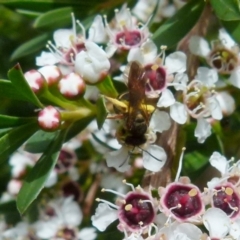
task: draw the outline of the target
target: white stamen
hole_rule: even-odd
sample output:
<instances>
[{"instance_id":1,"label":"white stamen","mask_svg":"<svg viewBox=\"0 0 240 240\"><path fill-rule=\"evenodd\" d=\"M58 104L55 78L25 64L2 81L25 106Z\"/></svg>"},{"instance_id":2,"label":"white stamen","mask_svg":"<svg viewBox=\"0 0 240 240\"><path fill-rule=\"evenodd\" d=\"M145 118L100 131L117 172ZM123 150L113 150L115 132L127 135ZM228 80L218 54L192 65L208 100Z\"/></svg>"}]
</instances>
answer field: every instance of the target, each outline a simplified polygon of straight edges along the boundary
<instances>
[{"instance_id":1,"label":"white stamen","mask_svg":"<svg viewBox=\"0 0 240 240\"><path fill-rule=\"evenodd\" d=\"M180 155L178 170L175 178L175 182L177 182L180 176L181 171L183 162L184 151L187 149L184 147L182 149L181 157Z\"/></svg>"}]
</instances>

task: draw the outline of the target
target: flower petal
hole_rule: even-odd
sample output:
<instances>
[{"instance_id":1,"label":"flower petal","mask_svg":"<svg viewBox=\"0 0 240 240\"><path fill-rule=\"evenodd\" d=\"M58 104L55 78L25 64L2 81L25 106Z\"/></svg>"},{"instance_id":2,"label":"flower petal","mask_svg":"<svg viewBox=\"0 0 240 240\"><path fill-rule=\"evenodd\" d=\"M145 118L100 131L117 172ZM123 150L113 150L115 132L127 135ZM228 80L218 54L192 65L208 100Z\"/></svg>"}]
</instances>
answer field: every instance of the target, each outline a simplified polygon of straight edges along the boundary
<instances>
[{"instance_id":1,"label":"flower petal","mask_svg":"<svg viewBox=\"0 0 240 240\"><path fill-rule=\"evenodd\" d=\"M169 113L163 112L165 111L160 111L157 109L156 109L153 114L150 121L150 127L156 132L160 132L160 133L164 131L169 129L171 125L171 120L168 114Z\"/></svg>"},{"instance_id":2,"label":"flower petal","mask_svg":"<svg viewBox=\"0 0 240 240\"><path fill-rule=\"evenodd\" d=\"M210 164L214 167L219 171L220 171L222 175L226 173L228 168L228 162L226 158L224 156L217 152L214 152L211 156L209 160Z\"/></svg>"},{"instance_id":3,"label":"flower petal","mask_svg":"<svg viewBox=\"0 0 240 240\"><path fill-rule=\"evenodd\" d=\"M205 85L210 87L214 85L218 80L218 75L216 69L212 69L205 67L199 67L197 70L197 76L195 78L198 80L202 81Z\"/></svg>"},{"instance_id":4,"label":"flower petal","mask_svg":"<svg viewBox=\"0 0 240 240\"><path fill-rule=\"evenodd\" d=\"M100 203L97 208L95 213L91 218L93 226L97 228L100 231L105 231L105 230L111 223L117 219L118 219L117 211L116 210L109 207L108 204L104 203Z\"/></svg>"},{"instance_id":5,"label":"flower petal","mask_svg":"<svg viewBox=\"0 0 240 240\"><path fill-rule=\"evenodd\" d=\"M194 136L197 137L199 143L203 143L206 139L207 137L211 135L211 126L205 119L201 118L200 117L197 121L197 125L195 129Z\"/></svg>"},{"instance_id":6,"label":"flower petal","mask_svg":"<svg viewBox=\"0 0 240 240\"><path fill-rule=\"evenodd\" d=\"M234 86L238 88L240 88L240 67L237 68L233 71L232 72L229 79L230 83Z\"/></svg>"},{"instance_id":7,"label":"flower petal","mask_svg":"<svg viewBox=\"0 0 240 240\"><path fill-rule=\"evenodd\" d=\"M165 65L167 68L167 70L168 74L177 73L184 73L182 72L186 71L186 64L187 58L185 54L186 53L180 52L182 51L177 51L167 56L165 61Z\"/></svg>"},{"instance_id":8,"label":"flower petal","mask_svg":"<svg viewBox=\"0 0 240 240\"><path fill-rule=\"evenodd\" d=\"M166 89L162 92L162 93L158 101L157 106L160 107L165 107L165 108L170 106L174 104L176 100L175 99L173 94L170 90Z\"/></svg>"},{"instance_id":9,"label":"flower petal","mask_svg":"<svg viewBox=\"0 0 240 240\"><path fill-rule=\"evenodd\" d=\"M166 153L162 147L155 145L151 145L144 151L143 152L143 165L147 170L155 172L159 171L164 165L166 161L167 157Z\"/></svg>"},{"instance_id":10,"label":"flower petal","mask_svg":"<svg viewBox=\"0 0 240 240\"><path fill-rule=\"evenodd\" d=\"M124 172L129 170L131 166L130 166L128 162L129 158L129 153L127 148L125 147L123 147L119 149L120 150L110 152L105 154L105 156L108 168L109 167L113 167L119 171L120 172Z\"/></svg>"},{"instance_id":11,"label":"flower petal","mask_svg":"<svg viewBox=\"0 0 240 240\"><path fill-rule=\"evenodd\" d=\"M187 120L188 115L185 107L184 104L183 104L179 102L175 102L171 107L170 105L170 115L172 119L176 122L180 124L184 124Z\"/></svg>"},{"instance_id":12,"label":"flower petal","mask_svg":"<svg viewBox=\"0 0 240 240\"><path fill-rule=\"evenodd\" d=\"M203 215L203 222L204 226L208 229L210 234L209 234L211 239L223 239L227 234L229 232L231 223L230 224L230 219L225 212L218 208L209 208Z\"/></svg>"},{"instance_id":13,"label":"flower petal","mask_svg":"<svg viewBox=\"0 0 240 240\"><path fill-rule=\"evenodd\" d=\"M189 41L189 48L192 53L199 56L203 57L207 57L207 56L210 52L210 48L208 43L204 38L197 36L192 36Z\"/></svg>"}]
</instances>

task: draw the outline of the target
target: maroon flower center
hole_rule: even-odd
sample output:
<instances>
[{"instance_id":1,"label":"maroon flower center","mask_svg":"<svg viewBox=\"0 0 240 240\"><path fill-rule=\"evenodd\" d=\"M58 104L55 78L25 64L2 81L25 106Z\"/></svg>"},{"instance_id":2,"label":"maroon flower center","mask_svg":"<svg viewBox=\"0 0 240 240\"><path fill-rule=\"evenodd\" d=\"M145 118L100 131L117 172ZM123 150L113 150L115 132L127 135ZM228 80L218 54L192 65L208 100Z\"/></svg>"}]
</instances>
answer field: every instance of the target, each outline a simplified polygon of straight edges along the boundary
<instances>
[{"instance_id":1,"label":"maroon flower center","mask_svg":"<svg viewBox=\"0 0 240 240\"><path fill-rule=\"evenodd\" d=\"M164 202L167 207L167 208L171 209L171 212L177 217L184 220L185 219L189 218L199 213L202 209L202 202L198 193L198 191L196 188L192 188L188 186L182 185L178 185L174 184L172 187L170 187L167 193L164 197Z\"/></svg>"},{"instance_id":2,"label":"maroon flower center","mask_svg":"<svg viewBox=\"0 0 240 240\"><path fill-rule=\"evenodd\" d=\"M120 45L130 46L130 47L138 45L141 42L142 38L140 31L135 30L133 31L129 31L125 30L125 31L118 33L116 37L116 43Z\"/></svg>"},{"instance_id":3,"label":"maroon flower center","mask_svg":"<svg viewBox=\"0 0 240 240\"><path fill-rule=\"evenodd\" d=\"M129 227L133 229L138 229L145 226L149 225L153 220L155 216L155 214L151 201L148 196L140 193L131 193L125 200L126 203L121 207L120 219L125 222L128 226Z\"/></svg>"},{"instance_id":4,"label":"maroon flower center","mask_svg":"<svg viewBox=\"0 0 240 240\"><path fill-rule=\"evenodd\" d=\"M75 201L79 201L81 197L81 193L82 193L77 182L72 181L68 181L70 182L65 183L62 188L62 190L64 197L66 197L73 196Z\"/></svg>"},{"instance_id":5,"label":"maroon flower center","mask_svg":"<svg viewBox=\"0 0 240 240\"><path fill-rule=\"evenodd\" d=\"M69 240L76 240L77 238L76 230L74 229L69 228L65 227L61 229L57 232L56 238L57 237L58 237L62 239Z\"/></svg>"},{"instance_id":6,"label":"maroon flower center","mask_svg":"<svg viewBox=\"0 0 240 240\"><path fill-rule=\"evenodd\" d=\"M227 215L231 215L231 217L235 217L239 212L240 201L239 197L236 192L234 192L233 188L232 188L228 186L224 187L223 186L219 187L216 187L215 190L217 190L215 194L214 192L213 199L213 206L217 208L219 208L224 211Z\"/></svg>"},{"instance_id":7,"label":"maroon flower center","mask_svg":"<svg viewBox=\"0 0 240 240\"><path fill-rule=\"evenodd\" d=\"M145 68L145 74L148 81L146 85L146 91L158 90L162 90L166 85L166 72L164 68L160 67L159 67L155 70L151 67L154 65L147 65Z\"/></svg>"},{"instance_id":8,"label":"maroon flower center","mask_svg":"<svg viewBox=\"0 0 240 240\"><path fill-rule=\"evenodd\" d=\"M74 157L72 153L67 151L67 150L62 149L59 155L58 162L56 163L55 168L57 171L62 173L67 171L74 163L75 158Z\"/></svg>"},{"instance_id":9,"label":"maroon flower center","mask_svg":"<svg viewBox=\"0 0 240 240\"><path fill-rule=\"evenodd\" d=\"M209 56L210 65L215 68L220 72L223 74L228 74L232 72L236 67L238 64L238 60L237 55L233 52L225 48L217 48L212 51Z\"/></svg>"}]
</instances>

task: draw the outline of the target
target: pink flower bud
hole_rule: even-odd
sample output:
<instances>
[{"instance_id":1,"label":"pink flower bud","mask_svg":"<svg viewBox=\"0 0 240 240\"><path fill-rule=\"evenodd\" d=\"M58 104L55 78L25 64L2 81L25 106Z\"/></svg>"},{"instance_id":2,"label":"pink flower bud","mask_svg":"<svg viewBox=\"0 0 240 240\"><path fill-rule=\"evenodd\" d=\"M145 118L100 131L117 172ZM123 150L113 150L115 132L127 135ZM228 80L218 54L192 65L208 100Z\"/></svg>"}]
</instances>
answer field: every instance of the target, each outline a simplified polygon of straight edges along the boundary
<instances>
[{"instance_id":1,"label":"pink flower bud","mask_svg":"<svg viewBox=\"0 0 240 240\"><path fill-rule=\"evenodd\" d=\"M33 92L38 93L39 93L39 91L43 89L45 85L45 80L41 73L36 70L32 69L34 70L31 70L25 73L24 75L29 85Z\"/></svg>"},{"instance_id":2,"label":"pink flower bud","mask_svg":"<svg viewBox=\"0 0 240 240\"><path fill-rule=\"evenodd\" d=\"M85 83L81 77L78 74L74 73L70 73L61 79L58 86L61 93L62 94L67 98L75 98L81 96L82 96L85 91Z\"/></svg>"},{"instance_id":3,"label":"pink flower bud","mask_svg":"<svg viewBox=\"0 0 240 240\"><path fill-rule=\"evenodd\" d=\"M56 83L61 79L62 75L62 74L60 70L57 66L52 65L48 65L38 69L38 70L44 77L47 82L48 85L50 86Z\"/></svg>"},{"instance_id":4,"label":"pink flower bud","mask_svg":"<svg viewBox=\"0 0 240 240\"><path fill-rule=\"evenodd\" d=\"M54 131L58 129L60 127L61 123L61 117L60 113L57 109L52 106L47 106L39 112L38 117L38 121L39 125L43 130L48 131Z\"/></svg>"}]
</instances>

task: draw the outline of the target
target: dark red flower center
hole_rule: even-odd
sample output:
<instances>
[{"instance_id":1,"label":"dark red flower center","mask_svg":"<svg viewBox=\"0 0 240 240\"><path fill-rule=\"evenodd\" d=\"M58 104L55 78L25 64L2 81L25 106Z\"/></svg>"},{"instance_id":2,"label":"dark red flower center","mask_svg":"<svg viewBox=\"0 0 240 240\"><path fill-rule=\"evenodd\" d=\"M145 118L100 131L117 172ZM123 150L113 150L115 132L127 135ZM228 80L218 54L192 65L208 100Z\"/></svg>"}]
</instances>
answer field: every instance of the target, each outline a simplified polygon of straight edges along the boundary
<instances>
[{"instance_id":1,"label":"dark red flower center","mask_svg":"<svg viewBox=\"0 0 240 240\"><path fill-rule=\"evenodd\" d=\"M232 187L228 186L222 187L224 186L220 186L215 188L216 191L213 196L213 203L214 207L219 208L224 211L227 215L231 215L231 217L235 217L239 212L240 200L238 194L234 191Z\"/></svg>"},{"instance_id":2,"label":"dark red flower center","mask_svg":"<svg viewBox=\"0 0 240 240\"><path fill-rule=\"evenodd\" d=\"M145 74L148 81L146 85L146 91L158 90L162 90L166 85L166 72L164 68L160 67L156 68L158 69L153 69L153 65L147 65L145 68Z\"/></svg>"},{"instance_id":3,"label":"dark red flower center","mask_svg":"<svg viewBox=\"0 0 240 240\"><path fill-rule=\"evenodd\" d=\"M125 30L125 31L118 33L116 37L116 43L120 45L130 46L130 47L138 45L142 40L141 32L136 30L132 31Z\"/></svg>"},{"instance_id":4,"label":"dark red flower center","mask_svg":"<svg viewBox=\"0 0 240 240\"><path fill-rule=\"evenodd\" d=\"M77 240L76 231L75 229L70 229L72 228L63 227L65 228L60 229L57 234L56 237L58 237L62 239L69 240Z\"/></svg>"},{"instance_id":5,"label":"dark red flower center","mask_svg":"<svg viewBox=\"0 0 240 240\"><path fill-rule=\"evenodd\" d=\"M58 160L55 166L55 168L57 171L62 173L67 171L74 163L75 158L74 157L72 153L66 150L62 149L60 152Z\"/></svg>"},{"instance_id":6,"label":"dark red flower center","mask_svg":"<svg viewBox=\"0 0 240 240\"><path fill-rule=\"evenodd\" d=\"M121 210L122 210L120 214L120 219L126 223L130 228L135 229L149 225L153 220L155 216L155 212L152 205L151 201L148 196L140 193L131 193L125 200L126 203L122 205Z\"/></svg>"},{"instance_id":7,"label":"dark red flower center","mask_svg":"<svg viewBox=\"0 0 240 240\"><path fill-rule=\"evenodd\" d=\"M174 184L173 186L169 188L167 193L164 197L164 202L167 207L167 208L171 209L171 212L177 217L184 220L185 219L189 218L199 213L202 209L203 204L196 188L194 188L184 185L178 185Z\"/></svg>"}]
</instances>

